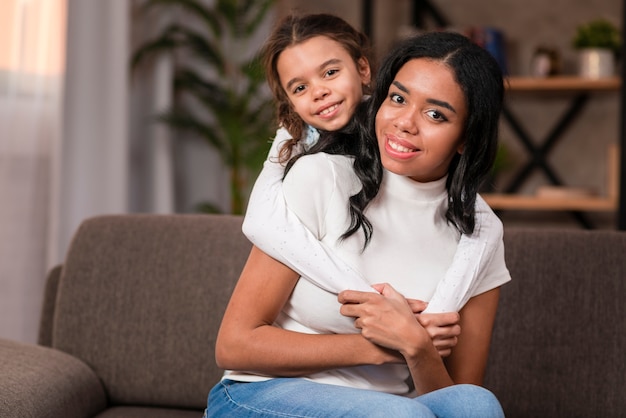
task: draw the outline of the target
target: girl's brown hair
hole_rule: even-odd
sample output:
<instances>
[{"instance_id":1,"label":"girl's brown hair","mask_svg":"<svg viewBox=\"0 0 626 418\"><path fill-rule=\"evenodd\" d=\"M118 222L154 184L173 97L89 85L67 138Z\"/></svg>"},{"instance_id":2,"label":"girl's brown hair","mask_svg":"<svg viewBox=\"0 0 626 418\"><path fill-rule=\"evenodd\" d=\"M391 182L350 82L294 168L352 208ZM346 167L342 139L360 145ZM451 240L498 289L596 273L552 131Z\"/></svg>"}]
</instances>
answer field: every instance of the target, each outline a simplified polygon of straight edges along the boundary
<instances>
[{"instance_id":1,"label":"girl's brown hair","mask_svg":"<svg viewBox=\"0 0 626 418\"><path fill-rule=\"evenodd\" d=\"M303 136L305 123L294 110L281 84L277 68L277 62L280 55L286 48L296 45L317 36L324 36L341 44L352 58L358 67L360 58L366 59L371 67L370 42L366 35L358 31L341 18L330 14L308 14L306 15L288 15L279 22L263 46L262 55L265 72L268 84L277 103L277 114L278 124L286 128L293 138L280 151L280 161L287 161L290 157L292 148Z\"/></svg>"}]
</instances>

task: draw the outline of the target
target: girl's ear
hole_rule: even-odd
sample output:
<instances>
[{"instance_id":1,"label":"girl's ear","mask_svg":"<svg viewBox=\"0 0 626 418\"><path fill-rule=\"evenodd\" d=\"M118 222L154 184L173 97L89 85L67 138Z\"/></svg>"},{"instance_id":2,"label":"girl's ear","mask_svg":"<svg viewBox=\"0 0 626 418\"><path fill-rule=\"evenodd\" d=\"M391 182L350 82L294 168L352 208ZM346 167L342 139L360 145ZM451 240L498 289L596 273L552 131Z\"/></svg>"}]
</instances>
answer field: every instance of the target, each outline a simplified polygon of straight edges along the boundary
<instances>
[{"instance_id":1,"label":"girl's ear","mask_svg":"<svg viewBox=\"0 0 626 418\"><path fill-rule=\"evenodd\" d=\"M464 140L458 145L457 149L457 153L462 155L464 152L465 144L465 140Z\"/></svg>"},{"instance_id":2,"label":"girl's ear","mask_svg":"<svg viewBox=\"0 0 626 418\"><path fill-rule=\"evenodd\" d=\"M362 85L368 86L371 82L371 70L369 62L365 57L360 57L357 63L357 68L361 78Z\"/></svg>"}]
</instances>

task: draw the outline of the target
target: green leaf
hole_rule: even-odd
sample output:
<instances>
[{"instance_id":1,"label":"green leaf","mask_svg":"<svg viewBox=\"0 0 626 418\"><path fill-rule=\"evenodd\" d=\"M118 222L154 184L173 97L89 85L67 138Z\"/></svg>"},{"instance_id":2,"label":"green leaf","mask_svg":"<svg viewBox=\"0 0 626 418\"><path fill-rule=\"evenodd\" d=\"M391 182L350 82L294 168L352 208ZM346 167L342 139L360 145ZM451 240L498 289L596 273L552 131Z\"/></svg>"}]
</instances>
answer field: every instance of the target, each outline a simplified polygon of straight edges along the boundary
<instances>
[{"instance_id":1,"label":"green leaf","mask_svg":"<svg viewBox=\"0 0 626 418\"><path fill-rule=\"evenodd\" d=\"M203 22L213 35L217 37L222 36L222 28L221 28L219 15L212 10L205 7L203 2L194 0L148 0L142 8L142 13L145 13L149 10L162 7L166 9L173 7L178 7L186 12L186 15L199 20Z\"/></svg>"},{"instance_id":2,"label":"green leaf","mask_svg":"<svg viewBox=\"0 0 626 418\"><path fill-rule=\"evenodd\" d=\"M576 34L573 40L573 46L576 48L587 48L592 47L609 49L615 52L618 52L621 46L621 37L620 32L615 25L605 19L597 19L582 25L578 26Z\"/></svg>"},{"instance_id":3,"label":"green leaf","mask_svg":"<svg viewBox=\"0 0 626 418\"><path fill-rule=\"evenodd\" d=\"M171 24L165 28L160 36L147 42L134 53L131 62L131 66L134 70L142 61L152 56L164 53L172 53L178 50L186 50L190 52L195 56L201 58L204 63L214 67L223 73L225 66L224 59L219 48L201 33L182 26L178 24Z\"/></svg>"},{"instance_id":4,"label":"green leaf","mask_svg":"<svg viewBox=\"0 0 626 418\"><path fill-rule=\"evenodd\" d=\"M265 19L268 13L273 5L274 1L270 0L258 1L250 0L249 3L251 3L249 10L254 10L251 20L248 22L244 32L246 36L250 36L257 31L261 24Z\"/></svg>"}]
</instances>

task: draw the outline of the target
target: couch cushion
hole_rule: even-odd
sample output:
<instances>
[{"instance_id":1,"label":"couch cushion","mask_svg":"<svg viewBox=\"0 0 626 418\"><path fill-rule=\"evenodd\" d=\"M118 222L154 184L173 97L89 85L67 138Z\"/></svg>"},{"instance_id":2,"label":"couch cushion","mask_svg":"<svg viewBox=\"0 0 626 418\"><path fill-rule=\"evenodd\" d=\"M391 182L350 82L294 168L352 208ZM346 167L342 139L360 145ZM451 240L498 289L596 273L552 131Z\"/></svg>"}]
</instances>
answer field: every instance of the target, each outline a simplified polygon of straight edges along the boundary
<instances>
[{"instance_id":1,"label":"couch cushion","mask_svg":"<svg viewBox=\"0 0 626 418\"><path fill-rule=\"evenodd\" d=\"M201 418L203 412L196 410L186 410L163 408L135 407L129 406L122 407L116 407L110 408L103 412L95 416L95 418L144 418L148 417L153 418Z\"/></svg>"},{"instance_id":2,"label":"couch cushion","mask_svg":"<svg viewBox=\"0 0 626 418\"><path fill-rule=\"evenodd\" d=\"M56 304L52 345L81 359L91 366L101 379L112 405L154 405L178 408L204 409L208 392L222 374L215 364L214 355L215 336L229 296L246 260L251 246L241 232L241 217L226 215L120 215L98 217L84 221L75 235L64 265Z\"/></svg>"},{"instance_id":3,"label":"couch cushion","mask_svg":"<svg viewBox=\"0 0 626 418\"><path fill-rule=\"evenodd\" d=\"M106 407L106 395L96 375L85 363L63 352L46 347L2 339L0 339L0 408L0 416L5 418L14 417L24 418L45 417L79 418L93 416Z\"/></svg>"},{"instance_id":4,"label":"couch cushion","mask_svg":"<svg viewBox=\"0 0 626 418\"><path fill-rule=\"evenodd\" d=\"M589 417L593 416L614 417L621 416L626 410L626 368L624 358L626 350L626 313L624 297L626 293L626 233L609 231L514 229L505 229L506 260L513 280L502 288L485 384L500 398L508 418L523 417Z\"/></svg>"}]
</instances>

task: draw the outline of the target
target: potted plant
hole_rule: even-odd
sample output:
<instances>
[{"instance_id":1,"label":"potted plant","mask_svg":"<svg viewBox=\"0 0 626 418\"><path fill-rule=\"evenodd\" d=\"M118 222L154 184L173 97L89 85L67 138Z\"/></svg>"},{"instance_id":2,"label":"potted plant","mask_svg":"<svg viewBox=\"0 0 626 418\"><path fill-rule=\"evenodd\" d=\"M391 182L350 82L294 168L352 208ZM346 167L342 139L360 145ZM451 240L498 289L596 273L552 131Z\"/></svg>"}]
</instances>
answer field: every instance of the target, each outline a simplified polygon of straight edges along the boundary
<instances>
[{"instance_id":1,"label":"potted plant","mask_svg":"<svg viewBox=\"0 0 626 418\"><path fill-rule=\"evenodd\" d=\"M578 50L579 76L587 78L600 78L614 75L615 65L615 59L621 47L621 37L620 32L617 27L606 19L597 19L578 26L577 30L572 42L574 48Z\"/></svg>"},{"instance_id":2,"label":"potted plant","mask_svg":"<svg viewBox=\"0 0 626 418\"><path fill-rule=\"evenodd\" d=\"M273 4L273 0L216 0L212 2L204 2L200 0L147 0L142 13L154 10L178 17L159 34L142 45L133 53L132 67L149 64L151 57L160 54L169 54L174 64L173 88L174 99L172 108L156 119L174 129L198 135L217 151L230 171L231 199L231 212L238 215L244 213L249 185L248 179L255 178L267 153L272 135L272 123L274 108L256 51L249 51L251 40L257 33ZM198 203L198 210L206 212L217 212L217 206L208 202Z\"/></svg>"}]
</instances>

